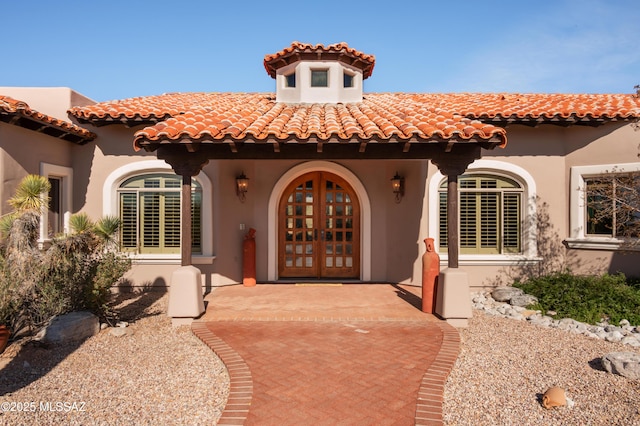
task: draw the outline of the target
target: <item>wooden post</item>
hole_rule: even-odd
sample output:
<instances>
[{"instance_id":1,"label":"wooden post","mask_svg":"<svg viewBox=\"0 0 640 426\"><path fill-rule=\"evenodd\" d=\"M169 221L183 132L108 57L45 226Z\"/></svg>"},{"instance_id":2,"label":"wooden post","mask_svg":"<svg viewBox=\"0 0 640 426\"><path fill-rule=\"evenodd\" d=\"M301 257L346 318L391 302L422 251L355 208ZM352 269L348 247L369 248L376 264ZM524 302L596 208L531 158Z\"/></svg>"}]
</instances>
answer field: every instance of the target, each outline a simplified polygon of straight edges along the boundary
<instances>
[{"instance_id":1,"label":"wooden post","mask_svg":"<svg viewBox=\"0 0 640 426\"><path fill-rule=\"evenodd\" d=\"M192 264L192 216L191 212L192 196L191 188L193 176L197 176L209 160L199 155L195 152L188 152L183 147L161 146L158 150L158 158L164 160L173 168L174 172L182 177L181 196L181 266L188 266Z\"/></svg>"},{"instance_id":2,"label":"wooden post","mask_svg":"<svg viewBox=\"0 0 640 426\"><path fill-rule=\"evenodd\" d=\"M458 175L449 175L447 185L447 210L448 262L448 267L453 268L458 268L459 264L459 223L458 188Z\"/></svg>"},{"instance_id":3,"label":"wooden post","mask_svg":"<svg viewBox=\"0 0 640 426\"><path fill-rule=\"evenodd\" d=\"M192 177L189 175L182 175L181 202L181 265L186 266L191 265L192 251L192 214L191 210L192 198L192 192L191 188L192 182Z\"/></svg>"},{"instance_id":4,"label":"wooden post","mask_svg":"<svg viewBox=\"0 0 640 426\"><path fill-rule=\"evenodd\" d=\"M459 212L458 189L458 177L464 173L466 169L475 159L480 158L480 147L477 145L468 145L464 146L456 146L449 152L443 152L433 157L432 161L447 178L447 220L448 268L459 268Z\"/></svg>"}]
</instances>

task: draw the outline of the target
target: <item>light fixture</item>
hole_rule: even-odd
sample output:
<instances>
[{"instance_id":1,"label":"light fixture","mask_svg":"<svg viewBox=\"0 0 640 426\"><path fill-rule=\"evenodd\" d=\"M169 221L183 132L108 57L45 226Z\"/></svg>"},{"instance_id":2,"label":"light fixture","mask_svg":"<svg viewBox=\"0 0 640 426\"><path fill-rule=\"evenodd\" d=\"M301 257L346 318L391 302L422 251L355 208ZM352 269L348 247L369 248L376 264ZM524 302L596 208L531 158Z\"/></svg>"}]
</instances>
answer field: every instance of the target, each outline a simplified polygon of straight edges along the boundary
<instances>
[{"instance_id":1,"label":"light fixture","mask_svg":"<svg viewBox=\"0 0 640 426\"><path fill-rule=\"evenodd\" d=\"M395 199L396 203L400 203L401 200L404 195L404 178L402 177L396 172L394 176L391 180L393 193L395 194Z\"/></svg>"},{"instance_id":2,"label":"light fixture","mask_svg":"<svg viewBox=\"0 0 640 426\"><path fill-rule=\"evenodd\" d=\"M249 179L245 176L244 171L242 174L236 177L236 192L241 202L245 202L246 193L248 190Z\"/></svg>"}]
</instances>

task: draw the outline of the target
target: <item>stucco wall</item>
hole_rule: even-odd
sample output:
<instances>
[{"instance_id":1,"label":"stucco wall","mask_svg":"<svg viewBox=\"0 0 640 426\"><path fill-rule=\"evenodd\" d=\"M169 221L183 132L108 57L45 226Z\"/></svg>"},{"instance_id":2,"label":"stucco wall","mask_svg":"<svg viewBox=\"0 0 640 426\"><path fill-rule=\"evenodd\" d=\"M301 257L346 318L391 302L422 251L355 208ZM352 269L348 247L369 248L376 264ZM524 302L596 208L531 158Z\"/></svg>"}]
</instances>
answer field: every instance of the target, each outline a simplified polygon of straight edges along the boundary
<instances>
[{"instance_id":1,"label":"stucco wall","mask_svg":"<svg viewBox=\"0 0 640 426\"><path fill-rule=\"evenodd\" d=\"M438 169L429 162L422 160L385 161L381 160L350 160L334 162L357 180L365 192L370 206L366 256L369 280L421 285L421 256L424 251L423 239L432 235L435 205L430 205L429 183ZM511 126L507 127L509 142L506 148L483 152L483 159L509 163L525 170L535 184L539 212L548 215L549 220L543 236L557 243L570 236L569 205L571 189L570 168L575 166L637 162L640 132L634 131L630 125L613 123L594 128L577 126L566 128L548 125L535 127ZM268 212L275 185L293 168L303 170L303 161L276 160L256 161L225 160L211 162L202 169L211 183L212 222L209 234L203 237L212 239L212 258L198 263L207 286L240 282L242 278L242 243L244 234L251 227L256 229L258 281L268 280L273 269L269 255L273 249L268 234L275 226ZM42 162L73 168L73 212L83 211L96 219L105 213L104 198L105 182L113 171L128 164L156 159L155 153L134 152L132 146L133 134L138 129L115 125L102 127L84 126L98 134L96 141L80 146L0 122L0 149L2 213L7 211L6 200L13 192L18 181L28 173L38 173ZM640 264L636 254L626 255L609 251L557 249L557 254L565 257L576 272L615 272L621 269L630 275L640 275ZM89 104L93 101L66 88L3 88L3 93L25 101L34 109L67 120L66 109L73 105ZM463 260L460 266L468 272L471 286L493 286L514 267L513 262L494 261L482 266ZM133 283L143 285L169 283L171 271L180 263L176 260L168 264L136 264L128 276ZM389 179L397 172L405 178L405 195L400 203L395 203ZM235 177L243 172L251 181L244 204L235 195Z\"/></svg>"},{"instance_id":2,"label":"stucco wall","mask_svg":"<svg viewBox=\"0 0 640 426\"><path fill-rule=\"evenodd\" d=\"M0 186L0 195L2 202L0 209L0 214L4 214L11 210L6 201L13 195L18 184L27 174L39 174L42 162L71 168L72 162L71 150L73 145L69 142L13 125L0 122L0 176L2 184Z\"/></svg>"}]
</instances>

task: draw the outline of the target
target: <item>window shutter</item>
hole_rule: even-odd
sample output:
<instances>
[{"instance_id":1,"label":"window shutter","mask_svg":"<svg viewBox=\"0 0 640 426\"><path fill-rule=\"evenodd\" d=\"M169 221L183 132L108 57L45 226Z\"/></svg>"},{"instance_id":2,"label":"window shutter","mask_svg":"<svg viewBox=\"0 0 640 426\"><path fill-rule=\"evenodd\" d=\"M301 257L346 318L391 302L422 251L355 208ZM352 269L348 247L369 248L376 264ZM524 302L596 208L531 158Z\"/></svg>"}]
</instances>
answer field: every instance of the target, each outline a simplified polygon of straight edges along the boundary
<instances>
[{"instance_id":1,"label":"window shutter","mask_svg":"<svg viewBox=\"0 0 640 426\"><path fill-rule=\"evenodd\" d=\"M476 193L460 193L460 216L459 214L460 222L460 245L461 249L470 248L475 248L477 245L477 210Z\"/></svg>"},{"instance_id":2,"label":"window shutter","mask_svg":"<svg viewBox=\"0 0 640 426\"><path fill-rule=\"evenodd\" d=\"M180 230L181 226L180 221L180 193L171 192L173 193L164 193L164 221L163 225L164 231L164 248L179 248L181 243L180 238Z\"/></svg>"},{"instance_id":3,"label":"window shutter","mask_svg":"<svg viewBox=\"0 0 640 426\"><path fill-rule=\"evenodd\" d=\"M447 216L447 193L442 191L439 195L439 246L441 250L448 247L448 239Z\"/></svg>"},{"instance_id":4,"label":"window shutter","mask_svg":"<svg viewBox=\"0 0 640 426\"><path fill-rule=\"evenodd\" d=\"M520 227L521 207L521 198L520 194L514 193L504 193L503 222L503 246L506 252L519 252L521 249L521 231Z\"/></svg>"},{"instance_id":5,"label":"window shutter","mask_svg":"<svg viewBox=\"0 0 640 426\"><path fill-rule=\"evenodd\" d=\"M160 213L160 193L150 192L141 194L141 201L143 210L141 220L143 233L142 238L142 248L160 248L160 224L161 220Z\"/></svg>"},{"instance_id":6,"label":"window shutter","mask_svg":"<svg viewBox=\"0 0 640 426\"><path fill-rule=\"evenodd\" d=\"M192 194L192 251L196 253L200 253L202 244L201 240L202 230L202 220L201 216L202 208L202 193L198 191L193 191Z\"/></svg>"},{"instance_id":7,"label":"window shutter","mask_svg":"<svg viewBox=\"0 0 640 426\"><path fill-rule=\"evenodd\" d=\"M481 230L480 234L481 248L484 249L493 249L498 250L498 222L499 218L498 201L498 194L494 193L479 193L480 203L480 214L479 218L480 222L479 226Z\"/></svg>"},{"instance_id":8,"label":"window shutter","mask_svg":"<svg viewBox=\"0 0 640 426\"><path fill-rule=\"evenodd\" d=\"M124 250L133 250L137 249L137 240L138 228L137 213L138 209L137 202L137 194L133 193L120 193L120 207L121 229L120 233L121 237L121 245Z\"/></svg>"}]
</instances>

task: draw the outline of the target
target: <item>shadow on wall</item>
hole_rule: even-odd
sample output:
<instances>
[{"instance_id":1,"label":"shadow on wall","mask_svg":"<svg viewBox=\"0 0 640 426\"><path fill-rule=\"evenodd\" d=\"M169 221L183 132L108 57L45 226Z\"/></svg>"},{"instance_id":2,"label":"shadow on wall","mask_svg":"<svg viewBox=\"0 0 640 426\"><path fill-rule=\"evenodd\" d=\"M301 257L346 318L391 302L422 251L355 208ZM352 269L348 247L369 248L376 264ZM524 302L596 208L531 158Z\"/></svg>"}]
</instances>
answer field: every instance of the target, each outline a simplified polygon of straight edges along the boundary
<instances>
[{"instance_id":1,"label":"shadow on wall","mask_svg":"<svg viewBox=\"0 0 640 426\"><path fill-rule=\"evenodd\" d=\"M537 210L535 215L531 217L528 223L523 223L523 229L530 229L535 223L537 231L536 235L538 262L524 261L516 265L502 268L492 282L484 282L483 287L504 286L512 285L516 281L522 282L532 278L546 276L554 273L570 271L578 271L582 274L600 274L607 269L607 259L603 257L591 259L587 262L579 256L579 251L567 249L563 243L563 239L559 234L550 217L548 203L540 201L539 196L536 200Z\"/></svg>"}]
</instances>

